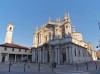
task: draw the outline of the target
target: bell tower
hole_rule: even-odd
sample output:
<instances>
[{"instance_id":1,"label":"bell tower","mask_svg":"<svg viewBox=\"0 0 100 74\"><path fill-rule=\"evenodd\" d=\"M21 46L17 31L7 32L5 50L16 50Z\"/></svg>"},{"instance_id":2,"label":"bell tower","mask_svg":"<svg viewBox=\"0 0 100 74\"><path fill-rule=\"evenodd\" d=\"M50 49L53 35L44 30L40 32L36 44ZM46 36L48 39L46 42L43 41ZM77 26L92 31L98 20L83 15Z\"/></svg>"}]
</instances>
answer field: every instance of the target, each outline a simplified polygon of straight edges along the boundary
<instances>
[{"instance_id":1,"label":"bell tower","mask_svg":"<svg viewBox=\"0 0 100 74\"><path fill-rule=\"evenodd\" d=\"M71 33L71 26L69 12L67 15L66 12L63 19L65 30L65 37L69 36L67 35Z\"/></svg>"},{"instance_id":2,"label":"bell tower","mask_svg":"<svg viewBox=\"0 0 100 74\"><path fill-rule=\"evenodd\" d=\"M6 33L5 43L12 43L12 37L14 25L11 23L9 24L8 25Z\"/></svg>"}]
</instances>

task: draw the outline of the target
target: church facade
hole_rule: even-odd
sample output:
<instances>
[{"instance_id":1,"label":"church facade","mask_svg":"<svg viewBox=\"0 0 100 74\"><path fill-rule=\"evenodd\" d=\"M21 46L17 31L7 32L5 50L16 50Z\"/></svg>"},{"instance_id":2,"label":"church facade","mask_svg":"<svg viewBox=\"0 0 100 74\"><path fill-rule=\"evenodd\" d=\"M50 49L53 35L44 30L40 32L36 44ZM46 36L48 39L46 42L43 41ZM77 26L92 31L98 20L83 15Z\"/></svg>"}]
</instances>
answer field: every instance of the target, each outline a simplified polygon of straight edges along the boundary
<instances>
[{"instance_id":1,"label":"church facade","mask_svg":"<svg viewBox=\"0 0 100 74\"><path fill-rule=\"evenodd\" d=\"M31 61L31 57L32 59L31 54L31 49L27 47L19 45L20 44L15 44L12 40L13 31L14 27L14 25L10 23L7 28L5 42L4 44L0 44L0 62L11 62L9 61L14 62L23 62L25 60Z\"/></svg>"},{"instance_id":2,"label":"church facade","mask_svg":"<svg viewBox=\"0 0 100 74\"><path fill-rule=\"evenodd\" d=\"M42 26L41 29L38 29L38 27L36 27L36 33L35 31L34 36L32 50L32 62L49 63L55 62L59 65L62 64L66 64L81 63L90 61L97 60L96 53L93 48L91 43L89 42L85 42L82 37L82 34L80 32L76 32L75 29L75 27L71 25L69 14L65 14L63 18L63 20L57 19L55 20L57 21L51 21L53 20L49 19L48 23Z\"/></svg>"}]
</instances>

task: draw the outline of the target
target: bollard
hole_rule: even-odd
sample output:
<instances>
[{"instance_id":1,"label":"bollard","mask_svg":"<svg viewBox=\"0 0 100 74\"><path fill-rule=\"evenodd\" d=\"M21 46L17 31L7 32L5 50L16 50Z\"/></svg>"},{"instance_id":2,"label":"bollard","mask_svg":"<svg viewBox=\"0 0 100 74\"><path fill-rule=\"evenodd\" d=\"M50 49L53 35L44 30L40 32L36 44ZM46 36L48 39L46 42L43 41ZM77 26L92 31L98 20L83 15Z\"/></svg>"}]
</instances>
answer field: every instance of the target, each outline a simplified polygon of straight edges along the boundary
<instances>
[{"instance_id":1,"label":"bollard","mask_svg":"<svg viewBox=\"0 0 100 74\"><path fill-rule=\"evenodd\" d=\"M87 72L88 70L88 63L86 62Z\"/></svg>"},{"instance_id":2,"label":"bollard","mask_svg":"<svg viewBox=\"0 0 100 74\"><path fill-rule=\"evenodd\" d=\"M76 62L76 71L78 71L78 64Z\"/></svg>"},{"instance_id":3,"label":"bollard","mask_svg":"<svg viewBox=\"0 0 100 74\"><path fill-rule=\"evenodd\" d=\"M9 72L11 72L11 61L9 64Z\"/></svg>"},{"instance_id":4,"label":"bollard","mask_svg":"<svg viewBox=\"0 0 100 74\"><path fill-rule=\"evenodd\" d=\"M97 63L95 61L95 65L97 71Z\"/></svg>"},{"instance_id":5,"label":"bollard","mask_svg":"<svg viewBox=\"0 0 100 74\"><path fill-rule=\"evenodd\" d=\"M24 62L24 71L25 73L25 68L26 64Z\"/></svg>"},{"instance_id":6,"label":"bollard","mask_svg":"<svg viewBox=\"0 0 100 74\"><path fill-rule=\"evenodd\" d=\"M39 61L38 68L38 72L40 72L40 63Z\"/></svg>"}]
</instances>

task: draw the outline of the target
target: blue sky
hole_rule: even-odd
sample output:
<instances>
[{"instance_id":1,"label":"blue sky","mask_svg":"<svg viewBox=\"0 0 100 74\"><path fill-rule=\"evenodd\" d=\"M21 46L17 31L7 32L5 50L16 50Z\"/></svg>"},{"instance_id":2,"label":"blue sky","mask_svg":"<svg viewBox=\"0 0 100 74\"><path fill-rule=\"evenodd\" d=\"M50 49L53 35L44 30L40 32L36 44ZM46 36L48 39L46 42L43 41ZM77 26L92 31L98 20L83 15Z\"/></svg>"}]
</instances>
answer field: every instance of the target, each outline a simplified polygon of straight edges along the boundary
<instances>
[{"instance_id":1,"label":"blue sky","mask_svg":"<svg viewBox=\"0 0 100 74\"><path fill-rule=\"evenodd\" d=\"M13 40L14 42L23 45L32 47L33 38L33 34L36 26L41 27L41 25L47 23L49 16L52 20L56 20L56 18L60 18L62 19L65 12L69 12L71 20L72 26L73 24L76 28L76 31L81 32L82 32L84 40L87 42L92 42L94 47L99 44L98 40L100 39L100 32L98 28L98 21L100 21L100 0L0 0L0 44L4 43L6 32L6 28L8 24L8 23L12 22L13 23L15 27L14 26Z\"/></svg>"}]
</instances>

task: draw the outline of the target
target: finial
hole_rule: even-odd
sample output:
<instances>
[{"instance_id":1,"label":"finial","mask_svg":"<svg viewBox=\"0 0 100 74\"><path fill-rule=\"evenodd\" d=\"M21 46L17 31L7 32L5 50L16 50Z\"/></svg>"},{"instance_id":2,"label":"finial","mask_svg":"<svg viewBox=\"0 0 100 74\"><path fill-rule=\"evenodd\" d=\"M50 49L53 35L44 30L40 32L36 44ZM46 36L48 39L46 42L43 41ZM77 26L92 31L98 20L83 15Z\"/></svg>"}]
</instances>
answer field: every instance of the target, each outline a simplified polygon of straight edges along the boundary
<instances>
[{"instance_id":1,"label":"finial","mask_svg":"<svg viewBox=\"0 0 100 74\"><path fill-rule=\"evenodd\" d=\"M65 12L64 17L63 19L66 20L68 19L67 14Z\"/></svg>"},{"instance_id":2,"label":"finial","mask_svg":"<svg viewBox=\"0 0 100 74\"><path fill-rule=\"evenodd\" d=\"M56 18L56 22L60 22L60 18Z\"/></svg>"},{"instance_id":3,"label":"finial","mask_svg":"<svg viewBox=\"0 0 100 74\"><path fill-rule=\"evenodd\" d=\"M67 17L70 18L69 13L69 11Z\"/></svg>"},{"instance_id":4,"label":"finial","mask_svg":"<svg viewBox=\"0 0 100 74\"><path fill-rule=\"evenodd\" d=\"M48 23L52 22L51 21L51 18L49 16Z\"/></svg>"},{"instance_id":5,"label":"finial","mask_svg":"<svg viewBox=\"0 0 100 74\"><path fill-rule=\"evenodd\" d=\"M72 32L75 32L75 26L72 26Z\"/></svg>"},{"instance_id":6,"label":"finial","mask_svg":"<svg viewBox=\"0 0 100 74\"><path fill-rule=\"evenodd\" d=\"M68 21L70 24L70 19L69 12L67 16L68 17Z\"/></svg>"},{"instance_id":7,"label":"finial","mask_svg":"<svg viewBox=\"0 0 100 74\"><path fill-rule=\"evenodd\" d=\"M58 18L59 23L60 22L60 18Z\"/></svg>"},{"instance_id":8,"label":"finial","mask_svg":"<svg viewBox=\"0 0 100 74\"><path fill-rule=\"evenodd\" d=\"M67 14L65 12L64 17L67 17Z\"/></svg>"},{"instance_id":9,"label":"finial","mask_svg":"<svg viewBox=\"0 0 100 74\"><path fill-rule=\"evenodd\" d=\"M58 22L58 18L56 18L56 22Z\"/></svg>"},{"instance_id":10,"label":"finial","mask_svg":"<svg viewBox=\"0 0 100 74\"><path fill-rule=\"evenodd\" d=\"M36 26L36 31L38 31L38 26Z\"/></svg>"}]
</instances>

